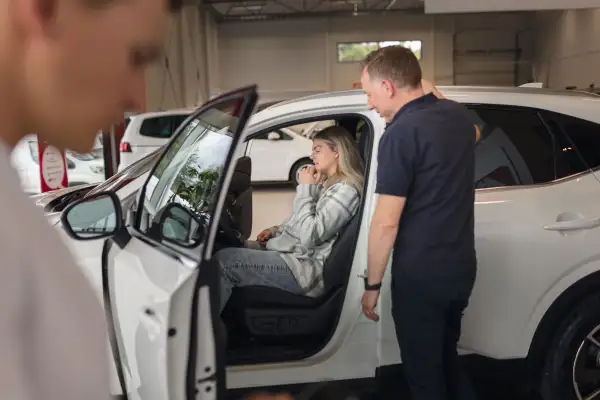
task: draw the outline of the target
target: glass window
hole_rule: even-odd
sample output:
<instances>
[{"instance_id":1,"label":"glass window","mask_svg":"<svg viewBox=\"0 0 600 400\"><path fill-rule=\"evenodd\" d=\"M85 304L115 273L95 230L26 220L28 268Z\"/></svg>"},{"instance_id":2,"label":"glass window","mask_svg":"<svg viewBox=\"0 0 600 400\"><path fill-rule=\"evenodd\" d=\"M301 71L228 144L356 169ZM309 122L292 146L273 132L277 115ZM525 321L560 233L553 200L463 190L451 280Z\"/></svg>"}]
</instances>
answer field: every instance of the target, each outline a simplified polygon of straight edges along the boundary
<instances>
[{"instance_id":1,"label":"glass window","mask_svg":"<svg viewBox=\"0 0 600 400\"><path fill-rule=\"evenodd\" d=\"M150 118L145 119L142 123L140 129L140 135L149 137L160 138L170 138L179 126L188 116L186 113L182 115L172 115Z\"/></svg>"},{"instance_id":2,"label":"glass window","mask_svg":"<svg viewBox=\"0 0 600 400\"><path fill-rule=\"evenodd\" d=\"M37 141L29 141L27 142L31 157L33 161L37 164L38 164L39 160L39 152L38 145Z\"/></svg>"},{"instance_id":3,"label":"glass window","mask_svg":"<svg viewBox=\"0 0 600 400\"><path fill-rule=\"evenodd\" d=\"M364 60L367 55L373 51L383 47L400 45L410 49L414 52L418 60L421 60L422 51L421 46L422 44L420 40L411 40L407 41L390 41L343 43L337 43L338 62L360 62Z\"/></svg>"},{"instance_id":4,"label":"glass window","mask_svg":"<svg viewBox=\"0 0 600 400\"><path fill-rule=\"evenodd\" d=\"M482 136L475 149L476 157L476 188L518 185L526 185L550 182L558 178L565 167L565 160L558 151L558 146L552 135L534 110L478 107L472 106L470 110L474 123L479 126Z\"/></svg>"},{"instance_id":5,"label":"glass window","mask_svg":"<svg viewBox=\"0 0 600 400\"><path fill-rule=\"evenodd\" d=\"M171 241L178 237L187 238L179 244L186 246L200 242L204 236L215 202L218 183L229 152L233 143L233 136L237 129L240 98L206 111L190 120L183 130L171 144L158 163L145 188L143 203L140 216L139 230L158 240L165 238L165 227L161 226L162 210L171 209L168 204L177 203L187 210L194 218L194 223L177 225L179 230L186 226L195 232L179 233L170 237Z\"/></svg>"},{"instance_id":6,"label":"glass window","mask_svg":"<svg viewBox=\"0 0 600 400\"><path fill-rule=\"evenodd\" d=\"M266 133L264 133L255 137L255 139L264 140L293 140L293 137L288 134L286 134L283 130L279 129Z\"/></svg>"},{"instance_id":7,"label":"glass window","mask_svg":"<svg viewBox=\"0 0 600 400\"><path fill-rule=\"evenodd\" d=\"M87 194L90 195L96 193L107 191L111 191L116 192L131 182L135 180L151 170L152 167L160 155L162 150L162 148L137 161L94 188Z\"/></svg>"},{"instance_id":8,"label":"glass window","mask_svg":"<svg viewBox=\"0 0 600 400\"><path fill-rule=\"evenodd\" d=\"M560 151L564 154L572 168L572 173L582 172L589 169L593 169L600 166L600 130L600 124L570 116L556 113L548 113L548 121L553 130L565 140L561 144Z\"/></svg>"}]
</instances>

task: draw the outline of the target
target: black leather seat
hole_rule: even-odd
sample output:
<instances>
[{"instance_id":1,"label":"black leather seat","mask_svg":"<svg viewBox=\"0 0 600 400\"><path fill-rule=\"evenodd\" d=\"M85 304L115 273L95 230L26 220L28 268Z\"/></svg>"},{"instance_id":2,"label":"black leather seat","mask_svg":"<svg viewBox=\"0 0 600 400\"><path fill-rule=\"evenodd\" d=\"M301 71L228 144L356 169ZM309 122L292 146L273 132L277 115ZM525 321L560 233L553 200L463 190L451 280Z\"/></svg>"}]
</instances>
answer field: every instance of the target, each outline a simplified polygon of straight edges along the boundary
<instances>
[{"instance_id":1,"label":"black leather seat","mask_svg":"<svg viewBox=\"0 0 600 400\"><path fill-rule=\"evenodd\" d=\"M341 231L324 266L325 295L315 298L299 295L269 287L255 286L235 288L224 312L223 316L229 326L234 326L245 329L250 335L257 337L274 336L280 338L302 336L317 336L323 333L328 333L336 320L335 316L341 306L344 299L344 290L354 257L355 240L358 233L360 218L356 214Z\"/></svg>"}]
</instances>

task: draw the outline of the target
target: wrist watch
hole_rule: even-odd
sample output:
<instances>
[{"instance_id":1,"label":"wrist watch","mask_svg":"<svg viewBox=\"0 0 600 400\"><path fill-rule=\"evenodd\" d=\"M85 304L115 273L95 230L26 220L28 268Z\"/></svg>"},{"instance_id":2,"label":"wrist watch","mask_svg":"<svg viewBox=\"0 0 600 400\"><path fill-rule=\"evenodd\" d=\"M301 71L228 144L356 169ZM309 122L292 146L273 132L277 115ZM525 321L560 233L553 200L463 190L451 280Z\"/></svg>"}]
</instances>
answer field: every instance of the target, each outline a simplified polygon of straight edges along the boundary
<instances>
[{"instance_id":1,"label":"wrist watch","mask_svg":"<svg viewBox=\"0 0 600 400\"><path fill-rule=\"evenodd\" d=\"M366 278L365 276L364 281L365 291L377 291L381 289L382 283L380 282L376 284L369 284L367 276Z\"/></svg>"}]
</instances>

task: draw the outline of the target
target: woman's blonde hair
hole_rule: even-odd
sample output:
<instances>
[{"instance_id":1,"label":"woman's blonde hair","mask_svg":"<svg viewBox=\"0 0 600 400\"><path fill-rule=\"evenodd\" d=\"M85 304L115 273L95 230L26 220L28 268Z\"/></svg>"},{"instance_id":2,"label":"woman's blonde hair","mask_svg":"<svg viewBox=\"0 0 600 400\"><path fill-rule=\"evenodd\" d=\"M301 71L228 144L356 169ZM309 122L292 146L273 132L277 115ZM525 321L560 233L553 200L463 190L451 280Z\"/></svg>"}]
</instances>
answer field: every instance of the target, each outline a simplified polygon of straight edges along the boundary
<instances>
[{"instance_id":1,"label":"woman's blonde hair","mask_svg":"<svg viewBox=\"0 0 600 400\"><path fill-rule=\"evenodd\" d=\"M345 128L336 125L325 128L316 134L312 140L321 140L325 142L330 149L338 153L338 167L336 176L330 177L324 177L323 183L328 186L340 181L351 185L360 193L362 193L364 182L364 164L359 152L357 144L355 140Z\"/></svg>"}]
</instances>

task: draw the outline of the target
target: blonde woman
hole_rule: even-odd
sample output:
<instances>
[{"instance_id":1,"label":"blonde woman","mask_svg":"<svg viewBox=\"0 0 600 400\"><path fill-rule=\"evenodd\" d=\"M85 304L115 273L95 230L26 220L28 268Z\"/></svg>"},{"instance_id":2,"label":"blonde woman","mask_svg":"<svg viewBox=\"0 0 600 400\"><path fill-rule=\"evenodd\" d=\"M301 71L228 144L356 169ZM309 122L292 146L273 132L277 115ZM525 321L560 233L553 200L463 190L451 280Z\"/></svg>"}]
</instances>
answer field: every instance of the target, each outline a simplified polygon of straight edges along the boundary
<instances>
[{"instance_id":1,"label":"blonde woman","mask_svg":"<svg viewBox=\"0 0 600 400\"><path fill-rule=\"evenodd\" d=\"M300 173L291 215L279 225L264 230L258 236L255 248L229 248L219 251L215 256L220 263L221 281L221 312L225 306L234 287L247 286L269 286L294 293L309 296L320 296L324 291L323 266L330 253L339 231L355 214L359 208L364 176L364 167L356 143L350 134L343 127L333 126L324 129L314 136L311 158L315 166L306 167Z\"/></svg>"}]
</instances>

